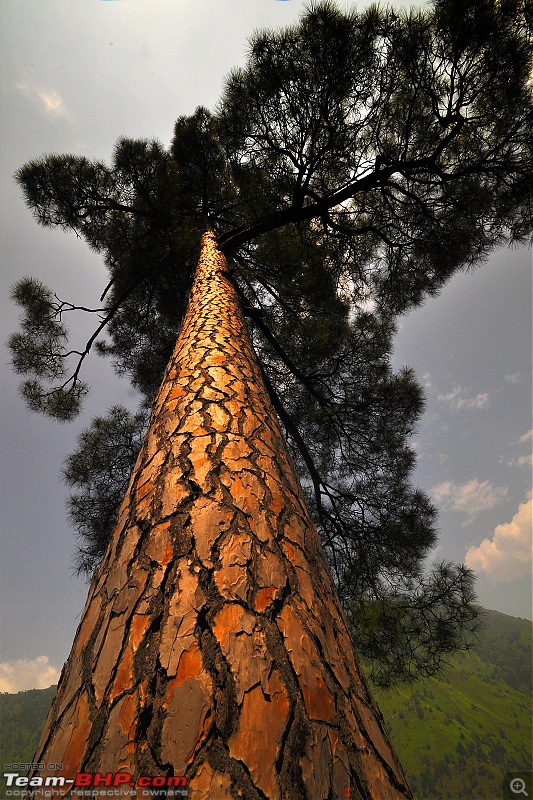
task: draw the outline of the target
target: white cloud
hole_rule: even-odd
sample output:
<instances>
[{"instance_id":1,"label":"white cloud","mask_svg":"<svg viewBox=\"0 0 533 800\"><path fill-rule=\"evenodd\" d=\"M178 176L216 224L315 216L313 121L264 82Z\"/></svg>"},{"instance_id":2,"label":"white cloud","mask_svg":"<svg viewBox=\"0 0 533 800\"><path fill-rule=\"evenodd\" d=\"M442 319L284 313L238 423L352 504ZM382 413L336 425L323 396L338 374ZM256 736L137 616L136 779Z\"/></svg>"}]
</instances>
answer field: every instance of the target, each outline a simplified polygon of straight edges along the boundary
<instances>
[{"instance_id":1,"label":"white cloud","mask_svg":"<svg viewBox=\"0 0 533 800\"><path fill-rule=\"evenodd\" d=\"M513 373L511 374L507 374L504 376L504 380L508 383L515 384L521 381L521 374L519 373Z\"/></svg>"},{"instance_id":2,"label":"white cloud","mask_svg":"<svg viewBox=\"0 0 533 800\"><path fill-rule=\"evenodd\" d=\"M502 457L499 462L510 467L516 466L521 467L529 467L533 466L533 454L530 448L530 452L525 455L514 457ZM533 438L533 431L529 430L528 432L511 443L514 446L522 444L529 444Z\"/></svg>"},{"instance_id":3,"label":"white cloud","mask_svg":"<svg viewBox=\"0 0 533 800\"><path fill-rule=\"evenodd\" d=\"M467 392L458 384L450 393L443 395L438 395L438 400L448 404L453 410L476 409L483 409L489 407L489 397L488 393L480 393L473 397L468 396Z\"/></svg>"},{"instance_id":4,"label":"white cloud","mask_svg":"<svg viewBox=\"0 0 533 800\"><path fill-rule=\"evenodd\" d=\"M22 82L17 85L17 89L40 108L47 116L54 118L71 119L71 115L66 106L63 99L56 90L46 90L27 82Z\"/></svg>"},{"instance_id":5,"label":"white cloud","mask_svg":"<svg viewBox=\"0 0 533 800\"><path fill-rule=\"evenodd\" d=\"M508 467L528 467L528 468L533 466L533 453L528 454L514 458L509 458L506 460L503 456L500 460L500 463Z\"/></svg>"},{"instance_id":6,"label":"white cloud","mask_svg":"<svg viewBox=\"0 0 533 800\"><path fill-rule=\"evenodd\" d=\"M484 572L497 581L508 582L531 575L532 559L532 523L533 505L532 492L529 492L527 501L521 505L510 523L506 523L496 526L492 539L485 538L478 547L473 547L468 550L465 561L466 565L479 572Z\"/></svg>"},{"instance_id":7,"label":"white cloud","mask_svg":"<svg viewBox=\"0 0 533 800\"><path fill-rule=\"evenodd\" d=\"M14 693L31 689L43 689L57 683L59 678L59 671L50 663L48 656L39 656L33 660L23 659L4 662L0 662L0 692Z\"/></svg>"},{"instance_id":8,"label":"white cloud","mask_svg":"<svg viewBox=\"0 0 533 800\"><path fill-rule=\"evenodd\" d=\"M448 481L436 485L431 491L432 498L439 504L456 512L464 513L467 518L461 525L466 528L480 513L494 508L504 499L507 493L507 487L493 486L488 480L480 482L476 479L472 479L461 485Z\"/></svg>"}]
</instances>

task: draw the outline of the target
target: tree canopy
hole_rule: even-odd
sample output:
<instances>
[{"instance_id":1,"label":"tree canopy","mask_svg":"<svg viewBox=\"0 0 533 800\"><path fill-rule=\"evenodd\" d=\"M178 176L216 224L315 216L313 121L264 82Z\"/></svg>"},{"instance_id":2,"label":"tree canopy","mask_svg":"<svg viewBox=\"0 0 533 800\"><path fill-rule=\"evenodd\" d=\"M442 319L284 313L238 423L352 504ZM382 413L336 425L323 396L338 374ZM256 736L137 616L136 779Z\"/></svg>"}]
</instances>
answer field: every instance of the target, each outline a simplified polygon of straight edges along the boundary
<instances>
[{"instance_id":1,"label":"tree canopy","mask_svg":"<svg viewBox=\"0 0 533 800\"><path fill-rule=\"evenodd\" d=\"M62 301L38 281L26 278L14 287L14 298L23 308L22 331L11 339L14 369L29 376L21 389L31 408L67 421L77 413L87 388L81 378L83 361L93 346L139 389L144 410L135 417L118 408L94 421L65 467L66 480L77 489L69 510L82 536L79 567L90 570L102 555L123 486L140 442L139 433L173 347L185 310L203 230L211 227L228 258L268 388L284 429L359 647L375 661L375 679L381 682L435 670L443 653L461 644L476 615L471 573L463 567L441 563L427 576L423 562L435 541L435 511L427 497L409 484L415 458L408 442L423 408L423 395L411 370L393 374L389 360L397 317L437 292L457 270L480 262L497 244L523 242L531 234L532 180L531 18L519 0L437 0L430 11L401 13L375 5L363 12L344 12L328 1L310 6L298 24L283 30L259 32L251 40L247 64L229 75L218 107L178 118L169 149L154 141L118 140L111 165L78 156L47 156L27 164L16 173L26 200L40 224L73 231L104 257L109 272L93 337L79 350L70 349L65 317L80 306ZM106 443L120 453L110 470Z\"/></svg>"}]
</instances>

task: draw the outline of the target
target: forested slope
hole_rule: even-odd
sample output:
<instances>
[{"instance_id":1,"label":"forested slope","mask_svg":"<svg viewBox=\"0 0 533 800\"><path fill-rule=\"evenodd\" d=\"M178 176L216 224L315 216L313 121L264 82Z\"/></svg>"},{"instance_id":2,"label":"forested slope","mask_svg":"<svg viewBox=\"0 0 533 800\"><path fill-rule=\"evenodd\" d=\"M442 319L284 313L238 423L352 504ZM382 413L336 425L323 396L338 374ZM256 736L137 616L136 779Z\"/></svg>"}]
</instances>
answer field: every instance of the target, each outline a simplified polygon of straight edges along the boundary
<instances>
[{"instance_id":1,"label":"forested slope","mask_svg":"<svg viewBox=\"0 0 533 800\"><path fill-rule=\"evenodd\" d=\"M493 611L486 611L483 616L483 627L477 644L471 652L455 655L443 674L388 693L378 693L378 702L387 722L416 798L420 800L490 800L502 797L502 784L506 772L531 770L531 633L532 627L529 621L510 617Z\"/></svg>"}]
</instances>

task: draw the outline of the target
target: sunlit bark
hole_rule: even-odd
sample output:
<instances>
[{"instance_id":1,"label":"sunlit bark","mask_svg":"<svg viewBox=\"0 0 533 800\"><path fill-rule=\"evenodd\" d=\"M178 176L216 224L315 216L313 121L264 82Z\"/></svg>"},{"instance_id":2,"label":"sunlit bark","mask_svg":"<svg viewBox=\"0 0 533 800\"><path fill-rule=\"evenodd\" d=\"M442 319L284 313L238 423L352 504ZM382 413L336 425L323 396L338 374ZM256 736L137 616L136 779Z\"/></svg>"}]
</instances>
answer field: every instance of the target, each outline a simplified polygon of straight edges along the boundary
<instances>
[{"instance_id":1,"label":"sunlit bark","mask_svg":"<svg viewBox=\"0 0 533 800\"><path fill-rule=\"evenodd\" d=\"M119 517L113 540L92 584L83 617L36 755L36 762L64 764L60 773L74 779L77 772L127 772L133 775L186 775L192 800L333 800L411 797L381 717L354 657L343 613L260 374L234 289L226 276L227 264L210 232L204 236L200 260L184 325L155 403L149 427Z\"/></svg>"}]
</instances>

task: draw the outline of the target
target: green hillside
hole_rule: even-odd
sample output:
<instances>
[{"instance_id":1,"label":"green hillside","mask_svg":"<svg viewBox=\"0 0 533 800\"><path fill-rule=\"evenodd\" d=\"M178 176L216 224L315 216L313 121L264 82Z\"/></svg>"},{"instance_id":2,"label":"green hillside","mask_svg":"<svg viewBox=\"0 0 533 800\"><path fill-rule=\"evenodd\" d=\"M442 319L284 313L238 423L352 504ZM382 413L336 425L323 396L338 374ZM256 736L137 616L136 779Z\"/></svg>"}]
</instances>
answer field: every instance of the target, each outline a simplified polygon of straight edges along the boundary
<instances>
[{"instance_id":1,"label":"green hillside","mask_svg":"<svg viewBox=\"0 0 533 800\"><path fill-rule=\"evenodd\" d=\"M55 695L56 686L41 690L35 689L12 694L0 693L0 764L3 772L6 765L13 763L28 763L32 761L48 710Z\"/></svg>"},{"instance_id":2,"label":"green hillside","mask_svg":"<svg viewBox=\"0 0 533 800\"><path fill-rule=\"evenodd\" d=\"M455 656L442 675L390 693L375 692L417 800L502 800L502 781L507 772L526 772L531 770L531 744L532 626L530 622L487 610L478 643L470 653ZM55 687L44 690L31 690L14 695L0 694L0 765L31 761Z\"/></svg>"},{"instance_id":3,"label":"green hillside","mask_svg":"<svg viewBox=\"0 0 533 800\"><path fill-rule=\"evenodd\" d=\"M513 771L526 772L531 770L531 734L532 626L530 622L490 611L484 613L484 623L479 642L471 652L455 656L442 675L390 693L376 692L377 699L417 800L501 800L504 775Z\"/></svg>"}]
</instances>

